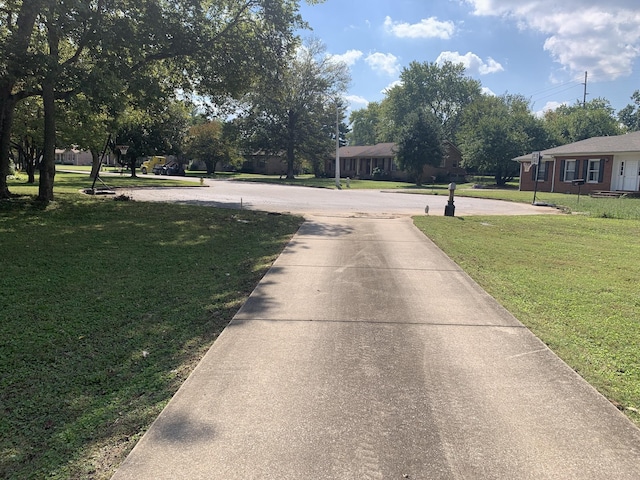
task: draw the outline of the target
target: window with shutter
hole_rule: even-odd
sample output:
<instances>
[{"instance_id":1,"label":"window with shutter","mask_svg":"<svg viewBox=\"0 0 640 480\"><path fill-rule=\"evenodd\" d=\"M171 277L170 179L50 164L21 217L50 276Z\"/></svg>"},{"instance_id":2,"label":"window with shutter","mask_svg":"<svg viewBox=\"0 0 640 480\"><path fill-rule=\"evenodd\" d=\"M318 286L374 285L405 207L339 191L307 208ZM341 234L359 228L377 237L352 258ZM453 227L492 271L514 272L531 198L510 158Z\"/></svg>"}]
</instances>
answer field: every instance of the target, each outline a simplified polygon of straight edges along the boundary
<instances>
[{"instance_id":1,"label":"window with shutter","mask_svg":"<svg viewBox=\"0 0 640 480\"><path fill-rule=\"evenodd\" d=\"M538 164L537 169L537 177L538 181L546 181L548 177L547 166L547 162L542 162L542 161Z\"/></svg>"},{"instance_id":2,"label":"window with shutter","mask_svg":"<svg viewBox=\"0 0 640 480\"><path fill-rule=\"evenodd\" d=\"M563 182L571 182L576 179L576 160L567 160L563 161L564 165L563 174Z\"/></svg>"},{"instance_id":3,"label":"window with shutter","mask_svg":"<svg viewBox=\"0 0 640 480\"><path fill-rule=\"evenodd\" d=\"M600 165L603 160L597 159L590 159L588 162L587 173L586 178L588 183L601 183L601 174L600 176L601 169Z\"/></svg>"}]
</instances>

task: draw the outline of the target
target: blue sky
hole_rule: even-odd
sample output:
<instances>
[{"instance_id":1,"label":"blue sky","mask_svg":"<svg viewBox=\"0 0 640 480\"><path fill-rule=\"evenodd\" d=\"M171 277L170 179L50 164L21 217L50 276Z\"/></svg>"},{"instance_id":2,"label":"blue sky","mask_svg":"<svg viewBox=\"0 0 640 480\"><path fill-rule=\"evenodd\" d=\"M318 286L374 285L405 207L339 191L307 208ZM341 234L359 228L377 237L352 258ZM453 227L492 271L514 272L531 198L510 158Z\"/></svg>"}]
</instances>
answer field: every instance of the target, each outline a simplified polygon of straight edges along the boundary
<instances>
[{"instance_id":1,"label":"blue sky","mask_svg":"<svg viewBox=\"0 0 640 480\"><path fill-rule=\"evenodd\" d=\"M468 75L480 81L487 91L500 95L506 92L523 95L533 101L533 111L540 112L563 103L573 104L584 97L584 73L588 71L587 100L602 97L608 99L616 111L633 102L630 98L635 89L640 89L640 2L635 0L452 0L326 0L323 4L310 6L301 0L301 14L313 30L300 32L303 37L317 37L324 43L329 54L338 56L350 66L352 81L347 97L353 109L364 108L369 101L378 101L384 98L383 90L398 80L400 71L412 62L439 62L445 59L466 64Z\"/></svg>"}]
</instances>

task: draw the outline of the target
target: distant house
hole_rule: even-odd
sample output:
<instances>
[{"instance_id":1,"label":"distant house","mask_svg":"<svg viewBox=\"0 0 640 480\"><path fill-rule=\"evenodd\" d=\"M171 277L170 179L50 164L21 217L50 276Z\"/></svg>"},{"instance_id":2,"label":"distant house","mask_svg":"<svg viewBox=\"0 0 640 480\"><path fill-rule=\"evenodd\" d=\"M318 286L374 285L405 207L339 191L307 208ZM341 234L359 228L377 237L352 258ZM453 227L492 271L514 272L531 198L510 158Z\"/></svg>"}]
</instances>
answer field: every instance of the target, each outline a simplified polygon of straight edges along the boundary
<instances>
[{"instance_id":1,"label":"distant house","mask_svg":"<svg viewBox=\"0 0 640 480\"><path fill-rule=\"evenodd\" d=\"M92 156L91 152L87 151L83 151L73 148L69 148L65 149L55 149L55 163L59 164L68 165L92 165Z\"/></svg>"},{"instance_id":2,"label":"distant house","mask_svg":"<svg viewBox=\"0 0 640 480\"><path fill-rule=\"evenodd\" d=\"M244 155L244 160L241 171L247 173L252 173L268 175L279 175L286 174L287 170L287 164L284 155L270 154L261 151Z\"/></svg>"},{"instance_id":3,"label":"distant house","mask_svg":"<svg viewBox=\"0 0 640 480\"><path fill-rule=\"evenodd\" d=\"M578 188L583 194L597 191L640 192L640 132L634 132L625 135L596 137L549 149L539 152L542 156L538 168L532 167L532 154L515 158L520 164L520 190L533 191L536 187L536 169L538 178L537 185L538 192L578 193Z\"/></svg>"},{"instance_id":4,"label":"distant house","mask_svg":"<svg viewBox=\"0 0 640 480\"><path fill-rule=\"evenodd\" d=\"M408 180L408 173L398 169L396 161L396 151L397 147L395 143L379 143L372 146L348 146L339 148L340 176L345 177L365 179L371 179L377 176L390 179L404 181ZM451 143L446 141L446 154L439 166L425 166L423 173L423 179L431 179L435 177L438 181L445 181L456 180L465 176L466 172L461 166L461 152ZM335 176L335 158L326 161L325 170L328 176Z\"/></svg>"}]
</instances>

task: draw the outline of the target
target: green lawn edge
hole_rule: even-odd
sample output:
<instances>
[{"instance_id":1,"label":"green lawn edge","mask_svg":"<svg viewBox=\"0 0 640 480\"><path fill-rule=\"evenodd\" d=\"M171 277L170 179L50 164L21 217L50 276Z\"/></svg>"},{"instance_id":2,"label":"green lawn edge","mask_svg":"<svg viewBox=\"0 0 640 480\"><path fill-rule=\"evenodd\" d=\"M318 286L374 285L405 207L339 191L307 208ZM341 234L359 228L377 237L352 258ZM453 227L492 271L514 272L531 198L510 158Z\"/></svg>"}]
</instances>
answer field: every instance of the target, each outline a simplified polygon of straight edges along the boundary
<instances>
[{"instance_id":1,"label":"green lawn edge","mask_svg":"<svg viewBox=\"0 0 640 480\"><path fill-rule=\"evenodd\" d=\"M415 225L491 295L517 318L568 364L640 427L640 299L637 288L640 271L640 221L596 218L573 215L533 216L414 217Z\"/></svg>"}]
</instances>

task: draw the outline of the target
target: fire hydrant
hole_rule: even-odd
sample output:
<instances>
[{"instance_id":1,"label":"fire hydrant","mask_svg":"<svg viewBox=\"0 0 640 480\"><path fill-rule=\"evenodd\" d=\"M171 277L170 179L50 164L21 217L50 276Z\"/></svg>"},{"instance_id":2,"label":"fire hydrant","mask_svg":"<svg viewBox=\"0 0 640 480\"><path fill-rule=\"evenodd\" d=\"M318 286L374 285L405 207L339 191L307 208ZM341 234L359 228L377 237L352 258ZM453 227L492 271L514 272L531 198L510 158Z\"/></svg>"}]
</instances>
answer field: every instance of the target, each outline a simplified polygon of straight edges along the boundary
<instances>
[{"instance_id":1,"label":"fire hydrant","mask_svg":"<svg viewBox=\"0 0 640 480\"><path fill-rule=\"evenodd\" d=\"M454 192L456 188L456 184L452 181L448 186L449 193L449 197L448 204L445 206L445 210L444 215L453 217L455 213L454 198Z\"/></svg>"}]
</instances>

